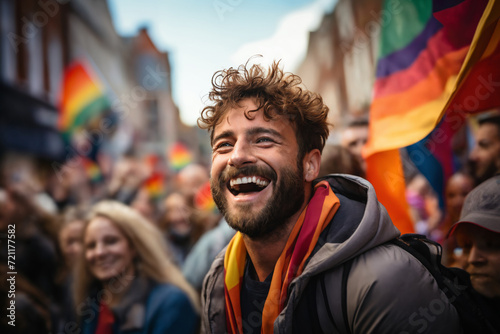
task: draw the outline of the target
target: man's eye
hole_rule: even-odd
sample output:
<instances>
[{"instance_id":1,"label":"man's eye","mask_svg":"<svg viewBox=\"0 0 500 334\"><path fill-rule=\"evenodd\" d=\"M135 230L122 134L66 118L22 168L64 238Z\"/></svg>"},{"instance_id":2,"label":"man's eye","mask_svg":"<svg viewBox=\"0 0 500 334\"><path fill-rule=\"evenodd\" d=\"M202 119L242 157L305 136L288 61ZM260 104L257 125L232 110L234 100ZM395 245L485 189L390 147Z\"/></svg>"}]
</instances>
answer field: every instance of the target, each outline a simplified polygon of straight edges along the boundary
<instances>
[{"instance_id":1,"label":"man's eye","mask_svg":"<svg viewBox=\"0 0 500 334\"><path fill-rule=\"evenodd\" d=\"M483 148L487 148L489 147L489 143L485 141L481 141L478 143L479 147Z\"/></svg>"},{"instance_id":2,"label":"man's eye","mask_svg":"<svg viewBox=\"0 0 500 334\"><path fill-rule=\"evenodd\" d=\"M500 242L497 240L487 240L483 243L486 244L483 246L487 249L492 250L496 250L500 249Z\"/></svg>"},{"instance_id":3,"label":"man's eye","mask_svg":"<svg viewBox=\"0 0 500 334\"><path fill-rule=\"evenodd\" d=\"M231 146L230 143L226 142L221 142L223 143L220 143L216 145L215 144L214 150L216 150L222 148L230 147Z\"/></svg>"},{"instance_id":4,"label":"man's eye","mask_svg":"<svg viewBox=\"0 0 500 334\"><path fill-rule=\"evenodd\" d=\"M268 137L263 137L261 138L260 138L255 142L260 143L273 142L275 141Z\"/></svg>"}]
</instances>

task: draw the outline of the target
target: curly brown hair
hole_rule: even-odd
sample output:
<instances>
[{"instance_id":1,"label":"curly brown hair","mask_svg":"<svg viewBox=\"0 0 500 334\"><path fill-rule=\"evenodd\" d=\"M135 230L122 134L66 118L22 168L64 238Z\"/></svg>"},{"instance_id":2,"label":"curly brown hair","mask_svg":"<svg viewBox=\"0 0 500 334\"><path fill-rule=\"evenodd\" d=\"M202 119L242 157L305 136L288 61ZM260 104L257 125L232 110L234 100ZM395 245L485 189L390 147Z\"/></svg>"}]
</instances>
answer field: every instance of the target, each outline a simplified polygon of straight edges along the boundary
<instances>
[{"instance_id":1,"label":"curly brown hair","mask_svg":"<svg viewBox=\"0 0 500 334\"><path fill-rule=\"evenodd\" d=\"M287 117L294 126L299 149L299 156L303 157L305 153L315 149L322 151L329 134L329 124L327 120L329 108L324 104L321 95L309 91L301 86L302 81L300 77L291 73L285 73L279 66L280 61L274 61L266 72L263 66L256 64L249 67L248 62L244 65L240 65L237 69L233 68L217 71L212 78L212 89L207 98L215 104L204 107L198 120L198 126L209 131L213 143L214 129L223 119L229 109L237 107L240 101L247 98L253 98L257 105L257 109L245 111L245 117L250 120L255 117L255 112L262 109L264 113L264 119L271 120L281 116Z\"/></svg>"}]
</instances>

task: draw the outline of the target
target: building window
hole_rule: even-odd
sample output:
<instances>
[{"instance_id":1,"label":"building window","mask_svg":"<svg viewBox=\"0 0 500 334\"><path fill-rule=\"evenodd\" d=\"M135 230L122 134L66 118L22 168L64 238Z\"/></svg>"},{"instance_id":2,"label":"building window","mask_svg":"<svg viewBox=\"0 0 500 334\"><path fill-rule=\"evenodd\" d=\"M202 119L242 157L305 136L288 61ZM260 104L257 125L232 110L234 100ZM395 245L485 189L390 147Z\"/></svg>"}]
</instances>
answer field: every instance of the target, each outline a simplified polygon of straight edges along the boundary
<instances>
[{"instance_id":1,"label":"building window","mask_svg":"<svg viewBox=\"0 0 500 334\"><path fill-rule=\"evenodd\" d=\"M48 45L48 53L47 51L48 59L49 91L49 98L52 103L57 104L58 102L62 76L63 74L63 58L61 41L57 35L51 34L49 38Z\"/></svg>"},{"instance_id":2,"label":"building window","mask_svg":"<svg viewBox=\"0 0 500 334\"><path fill-rule=\"evenodd\" d=\"M16 71L17 67L15 46L20 37L17 33L15 27L15 8L12 0L0 1L0 76L1 81L12 82L16 81Z\"/></svg>"},{"instance_id":3,"label":"building window","mask_svg":"<svg viewBox=\"0 0 500 334\"><path fill-rule=\"evenodd\" d=\"M160 124L160 120L159 113L158 102L155 98L154 100L149 100L148 103L148 140L154 142L161 140L160 139L160 130L159 132Z\"/></svg>"},{"instance_id":4,"label":"building window","mask_svg":"<svg viewBox=\"0 0 500 334\"><path fill-rule=\"evenodd\" d=\"M44 91L43 82L43 60L44 54L42 46L42 34L41 30L31 38L28 39L28 81L29 89L32 94L36 96L42 96Z\"/></svg>"}]
</instances>

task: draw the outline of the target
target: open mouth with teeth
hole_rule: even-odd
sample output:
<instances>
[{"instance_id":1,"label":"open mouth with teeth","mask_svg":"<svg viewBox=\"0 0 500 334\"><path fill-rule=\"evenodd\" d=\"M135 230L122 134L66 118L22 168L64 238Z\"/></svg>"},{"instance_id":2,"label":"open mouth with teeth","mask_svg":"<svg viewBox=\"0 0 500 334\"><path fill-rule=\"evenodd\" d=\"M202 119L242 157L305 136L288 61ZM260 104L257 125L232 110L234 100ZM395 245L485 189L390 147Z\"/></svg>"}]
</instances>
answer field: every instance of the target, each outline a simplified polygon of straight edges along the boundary
<instances>
[{"instance_id":1,"label":"open mouth with teeth","mask_svg":"<svg viewBox=\"0 0 500 334\"><path fill-rule=\"evenodd\" d=\"M242 177L232 178L229 183L228 188L231 193L236 196L242 193L244 194L247 193L259 192L268 186L270 182L268 179L258 176L246 176Z\"/></svg>"}]
</instances>

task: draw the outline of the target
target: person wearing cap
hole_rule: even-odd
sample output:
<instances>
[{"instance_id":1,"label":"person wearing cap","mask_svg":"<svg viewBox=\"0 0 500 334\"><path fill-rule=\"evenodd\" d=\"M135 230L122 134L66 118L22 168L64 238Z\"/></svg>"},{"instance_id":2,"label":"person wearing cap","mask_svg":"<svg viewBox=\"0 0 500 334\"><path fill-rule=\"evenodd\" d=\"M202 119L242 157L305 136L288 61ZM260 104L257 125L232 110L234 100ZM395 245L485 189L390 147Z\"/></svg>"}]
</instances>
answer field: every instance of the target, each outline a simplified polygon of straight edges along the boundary
<instances>
[{"instance_id":1,"label":"person wearing cap","mask_svg":"<svg viewBox=\"0 0 500 334\"><path fill-rule=\"evenodd\" d=\"M484 182L472 190L466 198L461 212L460 219L451 227L449 235L456 239L458 246L462 248L467 271L470 275L471 282L474 289L484 300L486 315L500 334L500 320L498 316L500 312L500 174Z\"/></svg>"},{"instance_id":2,"label":"person wearing cap","mask_svg":"<svg viewBox=\"0 0 500 334\"><path fill-rule=\"evenodd\" d=\"M479 120L479 127L475 135L476 139L475 145L469 156L469 162L477 185L483 182L491 177L500 173L500 116L490 116L490 117Z\"/></svg>"}]
</instances>

